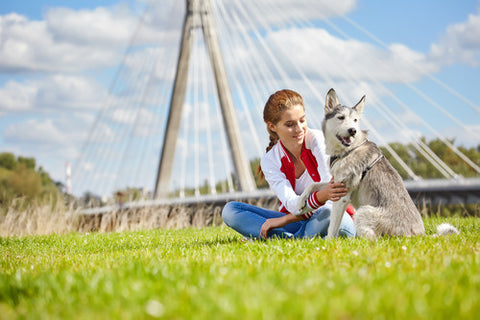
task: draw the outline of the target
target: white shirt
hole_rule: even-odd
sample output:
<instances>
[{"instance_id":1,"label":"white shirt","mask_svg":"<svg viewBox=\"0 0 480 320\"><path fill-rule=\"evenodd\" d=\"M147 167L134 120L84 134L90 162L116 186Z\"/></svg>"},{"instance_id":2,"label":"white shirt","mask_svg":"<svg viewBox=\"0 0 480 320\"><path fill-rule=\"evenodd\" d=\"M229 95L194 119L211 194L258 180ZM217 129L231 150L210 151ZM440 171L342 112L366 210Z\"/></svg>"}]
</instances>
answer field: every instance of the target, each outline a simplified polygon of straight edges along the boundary
<instances>
[{"instance_id":1,"label":"white shirt","mask_svg":"<svg viewBox=\"0 0 480 320\"><path fill-rule=\"evenodd\" d=\"M302 154L302 160L307 168L302 176L295 180L294 165L288 154L281 143L277 142L263 157L261 161L261 168L269 185L281 202L280 211L287 212L297 215L301 214L297 208L297 204L299 197L308 185L314 182L327 182L331 179L331 175L329 171L328 161L329 157L325 154L325 145L323 132L315 129L307 129ZM309 157L303 158L304 152L313 154L313 160ZM295 186L292 186L292 181Z\"/></svg>"}]
</instances>

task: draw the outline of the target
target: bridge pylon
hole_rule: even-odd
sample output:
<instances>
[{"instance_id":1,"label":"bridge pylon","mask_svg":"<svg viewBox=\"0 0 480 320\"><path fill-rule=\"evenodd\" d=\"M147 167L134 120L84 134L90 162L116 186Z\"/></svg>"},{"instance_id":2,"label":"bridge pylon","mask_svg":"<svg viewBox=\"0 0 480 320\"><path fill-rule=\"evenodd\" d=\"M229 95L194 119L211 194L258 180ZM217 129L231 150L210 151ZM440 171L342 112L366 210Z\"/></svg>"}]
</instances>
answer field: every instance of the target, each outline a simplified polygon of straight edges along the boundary
<instances>
[{"instance_id":1,"label":"bridge pylon","mask_svg":"<svg viewBox=\"0 0 480 320\"><path fill-rule=\"evenodd\" d=\"M251 191L256 189L254 180L241 138L240 131L237 121L232 97L219 42L216 28L211 8L211 0L186 0L186 11L184 22L179 55L173 89L170 103L169 112L157 174L155 193L155 198L164 198L168 197L176 145L187 84L190 58L194 35L191 30L196 27L195 22L200 20L213 71L223 119L230 148L230 152L237 178L237 188L241 191Z\"/></svg>"}]
</instances>

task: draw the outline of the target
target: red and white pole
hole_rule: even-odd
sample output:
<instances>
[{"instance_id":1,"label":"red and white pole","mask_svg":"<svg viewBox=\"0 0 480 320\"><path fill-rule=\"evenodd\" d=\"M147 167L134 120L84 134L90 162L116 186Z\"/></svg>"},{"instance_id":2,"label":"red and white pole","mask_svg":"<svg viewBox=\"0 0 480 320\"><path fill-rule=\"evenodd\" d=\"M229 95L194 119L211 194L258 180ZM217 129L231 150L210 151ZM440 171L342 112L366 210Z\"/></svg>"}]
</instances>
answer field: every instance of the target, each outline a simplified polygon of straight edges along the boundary
<instances>
[{"instance_id":1,"label":"red and white pole","mask_svg":"<svg viewBox=\"0 0 480 320\"><path fill-rule=\"evenodd\" d=\"M66 192L67 194L71 194L71 167L70 162L67 162L66 165Z\"/></svg>"}]
</instances>

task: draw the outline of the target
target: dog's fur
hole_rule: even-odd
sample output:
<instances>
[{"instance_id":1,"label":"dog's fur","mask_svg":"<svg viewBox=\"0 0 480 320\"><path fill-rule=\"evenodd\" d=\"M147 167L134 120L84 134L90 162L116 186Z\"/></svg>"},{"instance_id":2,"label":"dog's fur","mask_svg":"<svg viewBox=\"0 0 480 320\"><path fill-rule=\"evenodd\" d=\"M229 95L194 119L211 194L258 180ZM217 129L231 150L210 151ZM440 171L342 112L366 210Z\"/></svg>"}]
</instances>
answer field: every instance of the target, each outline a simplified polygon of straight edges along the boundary
<instances>
[{"instance_id":1,"label":"dog's fur","mask_svg":"<svg viewBox=\"0 0 480 320\"><path fill-rule=\"evenodd\" d=\"M337 237L342 217L348 204L352 204L356 209L354 220L358 236L365 237L372 240L384 235L397 236L425 235L424 225L421 216L404 186L402 178L383 155L376 144L368 140L366 131L362 131L359 126L365 104L365 96L352 108L341 105L334 90L330 89L326 97L325 110L325 116L322 127L325 137L326 151L331 157L331 172L336 182L344 182L348 190L347 195L333 204L330 224L328 230L328 238ZM442 230L441 234L458 233L454 226L449 226L446 232Z\"/></svg>"}]
</instances>

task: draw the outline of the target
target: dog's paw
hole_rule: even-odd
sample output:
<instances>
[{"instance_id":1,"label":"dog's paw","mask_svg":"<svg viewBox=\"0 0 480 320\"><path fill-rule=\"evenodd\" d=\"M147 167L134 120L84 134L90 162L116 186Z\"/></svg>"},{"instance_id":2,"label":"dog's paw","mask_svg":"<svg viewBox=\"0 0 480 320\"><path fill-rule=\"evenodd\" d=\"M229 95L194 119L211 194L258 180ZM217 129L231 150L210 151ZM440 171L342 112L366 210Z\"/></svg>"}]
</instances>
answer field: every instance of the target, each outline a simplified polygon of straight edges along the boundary
<instances>
[{"instance_id":1,"label":"dog's paw","mask_svg":"<svg viewBox=\"0 0 480 320\"><path fill-rule=\"evenodd\" d=\"M357 229L357 235L371 241L376 241L377 239L377 237L373 229L367 228L369 229L365 229L361 230Z\"/></svg>"}]
</instances>

